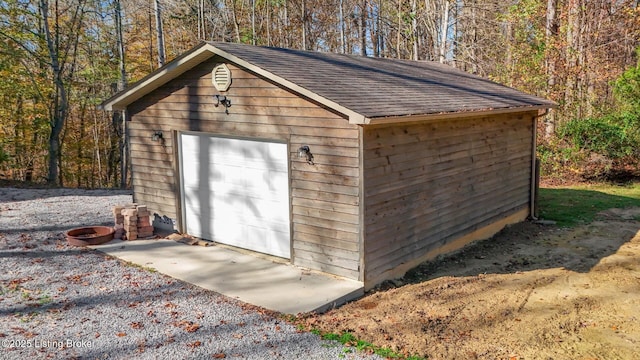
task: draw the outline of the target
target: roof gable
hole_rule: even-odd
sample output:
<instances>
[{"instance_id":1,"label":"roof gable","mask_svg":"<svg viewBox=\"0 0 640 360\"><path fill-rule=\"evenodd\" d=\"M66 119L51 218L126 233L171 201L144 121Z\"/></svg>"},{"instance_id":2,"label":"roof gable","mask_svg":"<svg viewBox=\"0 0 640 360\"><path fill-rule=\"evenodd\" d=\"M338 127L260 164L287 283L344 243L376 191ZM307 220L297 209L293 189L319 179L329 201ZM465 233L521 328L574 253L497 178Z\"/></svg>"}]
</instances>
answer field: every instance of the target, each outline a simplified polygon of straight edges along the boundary
<instances>
[{"instance_id":1,"label":"roof gable","mask_svg":"<svg viewBox=\"0 0 640 360\"><path fill-rule=\"evenodd\" d=\"M436 62L414 61L306 51L228 43L214 43L204 42L101 104L107 110L125 109L128 105L205 60L216 55L285 87L347 116L351 123L364 124L392 118L398 119L420 116L429 117L467 113L524 111L550 108L555 106L554 102L540 98Z\"/></svg>"}]
</instances>

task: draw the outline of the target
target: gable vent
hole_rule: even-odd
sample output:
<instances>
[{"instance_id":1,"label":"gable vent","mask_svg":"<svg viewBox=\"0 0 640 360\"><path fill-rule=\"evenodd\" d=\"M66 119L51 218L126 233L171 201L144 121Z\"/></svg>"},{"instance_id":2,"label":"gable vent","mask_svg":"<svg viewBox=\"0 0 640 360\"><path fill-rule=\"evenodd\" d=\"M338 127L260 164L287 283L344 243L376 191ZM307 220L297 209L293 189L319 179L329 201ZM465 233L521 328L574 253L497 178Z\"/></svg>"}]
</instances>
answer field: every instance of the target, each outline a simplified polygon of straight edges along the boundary
<instances>
[{"instance_id":1,"label":"gable vent","mask_svg":"<svg viewBox=\"0 0 640 360\"><path fill-rule=\"evenodd\" d=\"M212 74L212 81L215 88L219 91L227 91L231 84L231 72L228 67L224 64L220 64L213 69Z\"/></svg>"}]
</instances>

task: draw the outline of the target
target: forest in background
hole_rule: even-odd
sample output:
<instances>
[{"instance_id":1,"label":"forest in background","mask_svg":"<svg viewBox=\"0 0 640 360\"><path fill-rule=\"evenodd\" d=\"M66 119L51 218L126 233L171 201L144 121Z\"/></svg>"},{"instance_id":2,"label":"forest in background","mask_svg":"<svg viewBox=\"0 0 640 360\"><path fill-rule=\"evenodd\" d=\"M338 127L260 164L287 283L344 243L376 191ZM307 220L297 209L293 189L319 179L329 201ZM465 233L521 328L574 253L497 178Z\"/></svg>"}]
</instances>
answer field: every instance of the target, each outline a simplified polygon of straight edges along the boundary
<instances>
[{"instance_id":1,"label":"forest in background","mask_svg":"<svg viewBox=\"0 0 640 360\"><path fill-rule=\"evenodd\" d=\"M204 40L232 42L380 57L437 61L558 102L559 107L540 121L539 151L545 176L576 175L586 178L602 176L621 169L637 173L640 159L640 0L228 0L6 0L0 3L0 179L74 187L118 187L127 185L122 115L99 110L99 103Z\"/></svg>"}]
</instances>

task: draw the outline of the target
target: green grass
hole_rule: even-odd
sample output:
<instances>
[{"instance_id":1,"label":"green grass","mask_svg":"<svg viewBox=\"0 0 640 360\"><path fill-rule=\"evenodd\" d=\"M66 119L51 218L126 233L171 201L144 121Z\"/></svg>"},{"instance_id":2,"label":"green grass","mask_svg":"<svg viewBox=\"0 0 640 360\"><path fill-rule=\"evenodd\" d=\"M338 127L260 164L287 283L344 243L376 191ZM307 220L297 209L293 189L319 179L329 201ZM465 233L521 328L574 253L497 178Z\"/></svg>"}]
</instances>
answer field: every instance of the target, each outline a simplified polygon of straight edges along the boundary
<instances>
[{"instance_id":1,"label":"green grass","mask_svg":"<svg viewBox=\"0 0 640 360\"><path fill-rule=\"evenodd\" d=\"M317 329L312 329L310 332L320 336L324 340L338 341L345 346L352 347L360 351L370 353L374 353L388 359L424 360L425 358L418 356L412 356L406 357L388 348L380 347L376 346L371 343L362 340L358 340L351 332L345 332L340 334L332 333L323 333ZM342 350L345 353L352 352L348 347Z\"/></svg>"},{"instance_id":2,"label":"green grass","mask_svg":"<svg viewBox=\"0 0 640 360\"><path fill-rule=\"evenodd\" d=\"M640 182L629 185L609 185L605 184L577 186L564 188L541 188L539 194L539 218L557 221L558 226L569 227L592 222L598 212L613 208L640 207Z\"/></svg>"},{"instance_id":3,"label":"green grass","mask_svg":"<svg viewBox=\"0 0 640 360\"><path fill-rule=\"evenodd\" d=\"M154 268L148 267L137 264L132 262L121 260L121 263L125 266L136 268L144 271L152 273L156 273L158 271Z\"/></svg>"}]
</instances>

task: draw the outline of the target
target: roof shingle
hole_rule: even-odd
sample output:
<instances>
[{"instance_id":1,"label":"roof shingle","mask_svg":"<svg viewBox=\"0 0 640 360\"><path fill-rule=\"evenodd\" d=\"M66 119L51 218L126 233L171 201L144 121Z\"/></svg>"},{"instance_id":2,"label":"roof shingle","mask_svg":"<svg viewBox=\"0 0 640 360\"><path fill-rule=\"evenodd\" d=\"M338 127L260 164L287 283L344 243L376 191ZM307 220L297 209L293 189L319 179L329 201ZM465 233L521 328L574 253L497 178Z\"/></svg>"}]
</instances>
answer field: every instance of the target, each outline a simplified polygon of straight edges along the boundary
<instances>
[{"instance_id":1,"label":"roof shingle","mask_svg":"<svg viewBox=\"0 0 640 360\"><path fill-rule=\"evenodd\" d=\"M553 107L556 103L517 90L436 62L403 60L307 51L268 47L261 47L231 43L212 42L211 45L332 101L366 117L371 118L481 111L527 107Z\"/></svg>"}]
</instances>

